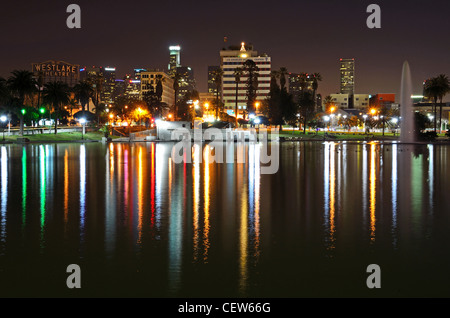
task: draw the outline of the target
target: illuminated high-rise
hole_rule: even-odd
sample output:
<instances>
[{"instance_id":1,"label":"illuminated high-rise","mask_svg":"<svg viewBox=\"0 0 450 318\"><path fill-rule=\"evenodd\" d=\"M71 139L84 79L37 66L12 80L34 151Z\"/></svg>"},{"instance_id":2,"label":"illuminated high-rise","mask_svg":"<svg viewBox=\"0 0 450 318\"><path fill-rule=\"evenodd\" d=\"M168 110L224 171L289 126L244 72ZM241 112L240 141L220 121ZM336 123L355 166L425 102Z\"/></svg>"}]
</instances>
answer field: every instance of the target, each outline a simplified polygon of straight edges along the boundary
<instances>
[{"instance_id":1,"label":"illuminated high-rise","mask_svg":"<svg viewBox=\"0 0 450 318\"><path fill-rule=\"evenodd\" d=\"M355 62L354 58L348 59L342 59L341 57L340 62L340 93L343 94L349 94L347 95L352 96L354 95L355 85Z\"/></svg>"},{"instance_id":2,"label":"illuminated high-rise","mask_svg":"<svg viewBox=\"0 0 450 318\"><path fill-rule=\"evenodd\" d=\"M221 67L223 71L222 84L222 99L225 111L230 115L235 116L236 98L236 87L235 72L236 68L242 68L245 61L252 60L256 65L258 69L256 99L260 106L268 96L270 91L271 58L265 54L258 55L258 52L253 50L253 46L242 43L241 46L232 46L225 50L220 51ZM247 94L246 83L248 76L244 73L241 77L237 92L238 118L247 109Z\"/></svg>"},{"instance_id":3,"label":"illuminated high-rise","mask_svg":"<svg viewBox=\"0 0 450 318\"><path fill-rule=\"evenodd\" d=\"M170 54L168 68L168 73L172 78L176 72L177 67L181 67L180 56L181 47L179 45L175 45L169 47Z\"/></svg>"}]
</instances>

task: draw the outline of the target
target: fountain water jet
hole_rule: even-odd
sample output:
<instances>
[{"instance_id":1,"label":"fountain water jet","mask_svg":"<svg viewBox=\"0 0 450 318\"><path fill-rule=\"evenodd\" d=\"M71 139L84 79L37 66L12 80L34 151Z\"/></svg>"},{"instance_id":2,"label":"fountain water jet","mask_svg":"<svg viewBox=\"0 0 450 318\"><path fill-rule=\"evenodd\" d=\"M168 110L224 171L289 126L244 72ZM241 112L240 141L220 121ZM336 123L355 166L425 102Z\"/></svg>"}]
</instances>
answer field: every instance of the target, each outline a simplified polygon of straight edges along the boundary
<instances>
[{"instance_id":1,"label":"fountain water jet","mask_svg":"<svg viewBox=\"0 0 450 318\"><path fill-rule=\"evenodd\" d=\"M400 111L401 120L400 125L401 132L400 133L400 141L403 143L413 143L416 141L415 122L412 99L411 98L412 94L412 90L411 75L409 65L406 60L403 65L401 84L401 88Z\"/></svg>"}]
</instances>

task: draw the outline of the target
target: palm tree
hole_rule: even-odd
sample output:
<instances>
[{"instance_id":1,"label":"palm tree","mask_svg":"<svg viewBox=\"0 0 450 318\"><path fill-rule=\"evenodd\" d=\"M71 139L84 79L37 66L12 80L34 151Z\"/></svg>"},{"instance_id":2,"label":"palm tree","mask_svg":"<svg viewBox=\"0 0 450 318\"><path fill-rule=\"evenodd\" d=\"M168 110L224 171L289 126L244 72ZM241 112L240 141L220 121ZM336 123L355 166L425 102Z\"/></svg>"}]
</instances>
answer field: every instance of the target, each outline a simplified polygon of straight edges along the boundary
<instances>
[{"instance_id":1,"label":"palm tree","mask_svg":"<svg viewBox=\"0 0 450 318\"><path fill-rule=\"evenodd\" d=\"M0 103L4 103L8 101L9 97L9 90L7 85L7 81L4 78L0 77Z\"/></svg>"},{"instance_id":2,"label":"palm tree","mask_svg":"<svg viewBox=\"0 0 450 318\"><path fill-rule=\"evenodd\" d=\"M441 95L443 94L441 85L439 82L437 77L435 77L430 79L426 80L424 88L424 95L428 98L432 100L434 104L433 108L434 118L434 132L437 132L437 103Z\"/></svg>"},{"instance_id":3,"label":"palm tree","mask_svg":"<svg viewBox=\"0 0 450 318\"><path fill-rule=\"evenodd\" d=\"M222 84L222 80L223 72L222 68L219 68L213 72L213 81L216 86L216 111L215 116L217 121L218 117L218 113L220 105L219 102L219 95L221 90Z\"/></svg>"},{"instance_id":4,"label":"palm tree","mask_svg":"<svg viewBox=\"0 0 450 318\"><path fill-rule=\"evenodd\" d=\"M177 72L176 72L173 77L173 81L174 97L174 119L176 122L178 115L177 104L177 100L179 88L179 82L181 78L181 75Z\"/></svg>"},{"instance_id":5,"label":"palm tree","mask_svg":"<svg viewBox=\"0 0 450 318\"><path fill-rule=\"evenodd\" d=\"M156 84L155 93L159 101L161 102L162 98L163 90L163 83L165 80L164 76L160 74L156 76Z\"/></svg>"},{"instance_id":6,"label":"palm tree","mask_svg":"<svg viewBox=\"0 0 450 318\"><path fill-rule=\"evenodd\" d=\"M37 108L39 108L41 105L41 94L42 88L44 84L44 75L43 71L39 71L37 77L36 81L36 85L38 92Z\"/></svg>"},{"instance_id":7,"label":"palm tree","mask_svg":"<svg viewBox=\"0 0 450 318\"><path fill-rule=\"evenodd\" d=\"M236 93L235 108L236 126L237 128L238 126L238 96L239 84L241 80L241 76L243 75L243 69L239 67L235 69L234 73L236 85Z\"/></svg>"},{"instance_id":8,"label":"palm tree","mask_svg":"<svg viewBox=\"0 0 450 318\"><path fill-rule=\"evenodd\" d=\"M16 97L18 101L18 107L16 107L15 111L18 115L20 120L20 135L23 136L24 122L24 114L22 111L24 104L25 98L32 95L36 90L36 82L34 78L34 74L32 72L25 70L14 70L9 78L7 82L9 89L13 97Z\"/></svg>"},{"instance_id":9,"label":"palm tree","mask_svg":"<svg viewBox=\"0 0 450 318\"><path fill-rule=\"evenodd\" d=\"M243 69L247 76L247 83L246 87L247 89L247 105L246 110L248 113L252 112L255 106L254 104L256 100L257 95L258 77L259 76L258 72L259 68L253 60L246 60L243 65Z\"/></svg>"},{"instance_id":10,"label":"palm tree","mask_svg":"<svg viewBox=\"0 0 450 318\"><path fill-rule=\"evenodd\" d=\"M442 119L442 109L443 99L446 94L450 92L450 85L449 78L444 74L440 74L437 78L436 80L440 88L439 96L438 96L440 101L439 106L440 110L439 119L439 127L440 131L442 127L441 123Z\"/></svg>"},{"instance_id":11,"label":"palm tree","mask_svg":"<svg viewBox=\"0 0 450 318\"><path fill-rule=\"evenodd\" d=\"M95 106L97 107L100 100L100 96L103 89L103 84L105 80L102 74L95 74L90 80L93 86L94 88L95 86L95 98L93 101Z\"/></svg>"},{"instance_id":12,"label":"palm tree","mask_svg":"<svg viewBox=\"0 0 450 318\"><path fill-rule=\"evenodd\" d=\"M322 81L322 77L320 73L314 73L313 75L312 73L313 80L312 84L313 94L313 100L315 104L317 103L316 100L316 94L318 87L318 81Z\"/></svg>"},{"instance_id":13,"label":"palm tree","mask_svg":"<svg viewBox=\"0 0 450 318\"><path fill-rule=\"evenodd\" d=\"M80 81L80 82L76 84L73 88L73 92L75 93L75 97L80 103L82 107L82 111L84 112L86 108L86 107L89 103L90 98L93 96L94 92L92 85L89 81Z\"/></svg>"},{"instance_id":14,"label":"palm tree","mask_svg":"<svg viewBox=\"0 0 450 318\"><path fill-rule=\"evenodd\" d=\"M73 117L73 109L78 109L79 107L79 105L77 99L75 99L71 98L69 101L68 105L67 105L70 110L70 116Z\"/></svg>"},{"instance_id":15,"label":"palm tree","mask_svg":"<svg viewBox=\"0 0 450 318\"><path fill-rule=\"evenodd\" d=\"M70 102L70 90L68 85L60 81L50 82L44 85L43 94L43 100L48 104L53 106L55 117L55 134L57 134L57 124L59 116L61 112L61 106Z\"/></svg>"},{"instance_id":16,"label":"palm tree","mask_svg":"<svg viewBox=\"0 0 450 318\"><path fill-rule=\"evenodd\" d=\"M281 90L284 90L286 85L286 76L289 74L287 68L285 67L281 67L279 71L278 70L278 75L280 80L280 84Z\"/></svg>"},{"instance_id":17,"label":"palm tree","mask_svg":"<svg viewBox=\"0 0 450 318\"><path fill-rule=\"evenodd\" d=\"M326 96L323 102L324 102L325 106L325 111L328 111L329 108L335 105L335 104L332 97L329 95L327 96Z\"/></svg>"}]
</instances>

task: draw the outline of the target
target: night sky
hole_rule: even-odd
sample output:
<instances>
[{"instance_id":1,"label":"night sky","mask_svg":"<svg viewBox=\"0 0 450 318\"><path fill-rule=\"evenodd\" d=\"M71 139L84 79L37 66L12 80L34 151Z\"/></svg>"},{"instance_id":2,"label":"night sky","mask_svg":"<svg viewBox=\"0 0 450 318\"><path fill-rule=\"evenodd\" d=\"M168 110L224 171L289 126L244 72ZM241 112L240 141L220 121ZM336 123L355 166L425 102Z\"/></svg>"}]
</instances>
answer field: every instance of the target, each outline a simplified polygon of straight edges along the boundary
<instances>
[{"instance_id":1,"label":"night sky","mask_svg":"<svg viewBox=\"0 0 450 318\"><path fill-rule=\"evenodd\" d=\"M391 0L351 1L322 0L306 1L297 0L265 1L151 1L147 0L115 1L96 0L92 1L2 1L0 16L0 76L7 77L13 69L31 69L31 63L54 59L82 65L115 66L120 77L138 67L166 68L168 63L168 45L180 44L182 48L181 64L193 67L200 92L206 91L207 66L219 64L219 50L224 46L223 37L228 36L228 45L243 42L252 43L257 51L271 56L274 70L284 66L291 72L320 72L323 78L318 90L323 96L339 91L339 58L356 58L356 93L399 93L399 88L402 64L406 59L410 63L415 94L421 94L421 84L424 79L443 73L450 76L450 0L406 1ZM66 8L71 2L81 6L81 29L67 29L66 24ZM366 8L371 2L381 6L381 29L369 29L366 25Z\"/></svg>"}]
</instances>

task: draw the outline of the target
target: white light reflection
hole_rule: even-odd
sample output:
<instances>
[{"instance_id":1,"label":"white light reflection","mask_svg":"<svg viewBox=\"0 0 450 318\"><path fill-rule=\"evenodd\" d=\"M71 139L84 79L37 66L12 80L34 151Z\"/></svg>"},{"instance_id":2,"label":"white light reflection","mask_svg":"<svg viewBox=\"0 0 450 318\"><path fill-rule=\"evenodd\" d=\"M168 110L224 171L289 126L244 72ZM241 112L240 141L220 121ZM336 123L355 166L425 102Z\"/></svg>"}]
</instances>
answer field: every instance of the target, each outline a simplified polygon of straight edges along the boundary
<instances>
[{"instance_id":1,"label":"white light reflection","mask_svg":"<svg viewBox=\"0 0 450 318\"><path fill-rule=\"evenodd\" d=\"M429 144L427 145L429 154L428 159L428 178L429 198L429 210L431 214L433 211L433 190L434 184L434 146L433 144Z\"/></svg>"},{"instance_id":2,"label":"white light reflection","mask_svg":"<svg viewBox=\"0 0 450 318\"><path fill-rule=\"evenodd\" d=\"M46 160L47 152L43 145L40 145L39 149L41 150L39 152L40 164L39 168L40 172L40 217L41 237L41 241L40 245L42 249L44 245L44 227L45 223L46 205Z\"/></svg>"},{"instance_id":3,"label":"white light reflection","mask_svg":"<svg viewBox=\"0 0 450 318\"><path fill-rule=\"evenodd\" d=\"M115 155L113 143L110 143L109 147L106 154L106 171L105 186L106 190L105 203L106 210L105 212L106 216L105 223L105 248L107 257L111 257L113 253L115 244L116 214L116 200L111 199L114 193L116 193L114 179L114 167L115 163L114 158Z\"/></svg>"},{"instance_id":4,"label":"white light reflection","mask_svg":"<svg viewBox=\"0 0 450 318\"><path fill-rule=\"evenodd\" d=\"M192 153L193 155L193 181L194 185L193 194L193 255L194 261L197 261L198 257L199 249L199 216L200 194L200 161L202 153L199 144L194 144Z\"/></svg>"},{"instance_id":5,"label":"white light reflection","mask_svg":"<svg viewBox=\"0 0 450 318\"><path fill-rule=\"evenodd\" d=\"M181 284L182 262L183 223L183 216L182 218L183 210L182 202L183 194L183 187L186 186L186 178L181 182L177 182L173 188L172 185L172 178L177 176L172 175L176 172L175 168L178 166L172 162L170 157L168 162L169 168L169 204L170 208L169 215L168 243L169 255L169 284L171 292L177 292L179 289Z\"/></svg>"},{"instance_id":6,"label":"white light reflection","mask_svg":"<svg viewBox=\"0 0 450 318\"><path fill-rule=\"evenodd\" d=\"M392 186L391 185L392 191L392 225L393 243L394 247L397 247L397 238L396 234L397 230L397 223L398 197L398 191L397 186L398 180L397 157L397 147L398 147L396 143L392 144L392 174L391 178Z\"/></svg>"},{"instance_id":7,"label":"white light reflection","mask_svg":"<svg viewBox=\"0 0 450 318\"><path fill-rule=\"evenodd\" d=\"M335 214L336 182L336 173L335 160L336 144L333 142L326 142L324 152L324 219L325 227L327 231L329 236L326 240L327 242L327 249L332 251L335 247Z\"/></svg>"},{"instance_id":8,"label":"white light reflection","mask_svg":"<svg viewBox=\"0 0 450 318\"><path fill-rule=\"evenodd\" d=\"M2 146L1 149L1 213L0 238L2 245L2 249L0 255L4 255L4 251L6 242L6 219L8 192L8 156L7 151L5 146Z\"/></svg>"},{"instance_id":9,"label":"white light reflection","mask_svg":"<svg viewBox=\"0 0 450 318\"><path fill-rule=\"evenodd\" d=\"M85 146L83 143L80 147L80 183L79 187L80 207L80 232L81 240L83 243L84 239L85 222L86 204L86 157Z\"/></svg>"}]
</instances>

